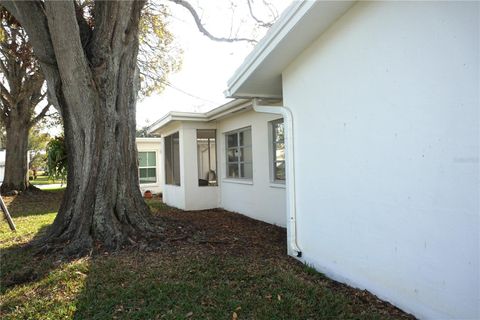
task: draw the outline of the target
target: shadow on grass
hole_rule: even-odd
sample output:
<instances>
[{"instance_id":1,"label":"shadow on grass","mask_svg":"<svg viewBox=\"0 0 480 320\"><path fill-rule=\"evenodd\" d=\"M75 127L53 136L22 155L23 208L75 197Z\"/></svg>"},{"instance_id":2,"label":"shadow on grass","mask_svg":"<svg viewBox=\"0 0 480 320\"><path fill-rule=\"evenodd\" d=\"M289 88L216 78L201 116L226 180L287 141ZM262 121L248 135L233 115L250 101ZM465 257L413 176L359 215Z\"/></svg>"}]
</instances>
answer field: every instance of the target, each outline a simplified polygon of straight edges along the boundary
<instances>
[{"instance_id":1,"label":"shadow on grass","mask_svg":"<svg viewBox=\"0 0 480 320\"><path fill-rule=\"evenodd\" d=\"M49 259L48 256L36 256L35 248L31 247L31 242L37 240L44 235L45 232L49 225L40 228L38 232L31 241L27 243L15 244L1 249L0 256L0 291L2 294L9 288L16 285L22 285L22 284L37 280L49 272L54 267L53 262L54 259Z\"/></svg>"},{"instance_id":2,"label":"shadow on grass","mask_svg":"<svg viewBox=\"0 0 480 320\"><path fill-rule=\"evenodd\" d=\"M7 206L12 217L12 218L46 214L47 213L57 212L64 193L64 189L55 189L46 191L48 190L27 191L16 196L4 197Z\"/></svg>"}]
</instances>

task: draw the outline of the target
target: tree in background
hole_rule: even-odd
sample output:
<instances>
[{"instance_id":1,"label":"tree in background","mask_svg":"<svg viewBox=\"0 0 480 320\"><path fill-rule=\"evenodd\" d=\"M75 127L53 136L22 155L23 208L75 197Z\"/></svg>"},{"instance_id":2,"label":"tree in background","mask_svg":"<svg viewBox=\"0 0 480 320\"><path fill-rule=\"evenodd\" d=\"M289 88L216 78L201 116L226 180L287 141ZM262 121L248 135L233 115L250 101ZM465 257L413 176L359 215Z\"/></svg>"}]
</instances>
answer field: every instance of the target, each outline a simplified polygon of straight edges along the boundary
<instances>
[{"instance_id":1,"label":"tree in background","mask_svg":"<svg viewBox=\"0 0 480 320\"><path fill-rule=\"evenodd\" d=\"M48 172L49 177L53 180L61 180L63 184L67 177L68 163L65 141L63 136L57 136L49 141L46 147L46 164Z\"/></svg>"},{"instance_id":2,"label":"tree in background","mask_svg":"<svg viewBox=\"0 0 480 320\"><path fill-rule=\"evenodd\" d=\"M0 189L3 194L14 190L23 191L29 188L27 155L29 130L45 116L49 108L48 103L36 114L35 108L44 100L46 93L44 86L44 78L33 52L26 33L21 27L19 22L4 9L0 7L0 116L0 121L6 131L6 153L4 177L3 183Z\"/></svg>"}]
</instances>

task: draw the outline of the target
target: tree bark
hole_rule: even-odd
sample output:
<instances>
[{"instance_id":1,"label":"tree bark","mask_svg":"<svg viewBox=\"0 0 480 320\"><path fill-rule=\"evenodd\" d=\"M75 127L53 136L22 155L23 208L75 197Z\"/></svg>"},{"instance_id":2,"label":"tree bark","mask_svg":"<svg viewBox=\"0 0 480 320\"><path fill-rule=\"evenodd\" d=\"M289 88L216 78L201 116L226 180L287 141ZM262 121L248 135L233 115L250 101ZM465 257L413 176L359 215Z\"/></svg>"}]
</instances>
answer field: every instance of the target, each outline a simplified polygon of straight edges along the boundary
<instances>
[{"instance_id":1,"label":"tree bark","mask_svg":"<svg viewBox=\"0 0 480 320\"><path fill-rule=\"evenodd\" d=\"M9 121L6 122L6 135L7 139L6 144L6 153L4 179L0 189L1 193L7 193L14 190L19 191L24 191L29 187L27 154L28 148L28 140L29 124L31 116L28 111L28 107L22 106L18 106L11 109L9 116Z\"/></svg>"},{"instance_id":2,"label":"tree bark","mask_svg":"<svg viewBox=\"0 0 480 320\"><path fill-rule=\"evenodd\" d=\"M63 118L68 159L67 189L55 221L41 242L47 249L61 247L67 255L82 255L99 246L114 250L143 238L160 233L161 229L151 224L149 210L139 190L137 154L135 140L135 114L138 85L137 63L138 41L138 25L143 1L100 1L95 3L94 16L95 25L90 34L85 34L84 25L76 14L73 1L47 1L42 8L38 2L4 1L4 5L19 19L29 35L40 62L49 87L49 93L55 95L55 100Z\"/></svg>"}]
</instances>

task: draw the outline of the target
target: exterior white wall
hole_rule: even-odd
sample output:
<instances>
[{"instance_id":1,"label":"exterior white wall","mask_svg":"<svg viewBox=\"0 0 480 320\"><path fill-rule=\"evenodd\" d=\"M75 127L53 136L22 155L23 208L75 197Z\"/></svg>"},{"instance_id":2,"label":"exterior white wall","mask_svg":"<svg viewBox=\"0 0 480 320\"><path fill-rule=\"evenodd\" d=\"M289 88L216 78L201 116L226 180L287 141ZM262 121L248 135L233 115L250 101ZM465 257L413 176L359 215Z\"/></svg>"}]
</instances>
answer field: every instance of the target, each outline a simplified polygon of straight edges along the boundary
<instances>
[{"instance_id":1,"label":"exterior white wall","mask_svg":"<svg viewBox=\"0 0 480 320\"><path fill-rule=\"evenodd\" d=\"M156 183L148 183L140 184L140 189L143 195L146 190L150 190L153 193L162 193L162 182L163 180L161 167L163 164L163 156L161 153L161 138L136 138L137 152L156 152L156 176L157 180Z\"/></svg>"},{"instance_id":2,"label":"exterior white wall","mask_svg":"<svg viewBox=\"0 0 480 320\"><path fill-rule=\"evenodd\" d=\"M273 115L257 113L253 111L247 111L224 119L218 122L217 129L218 160L219 178L221 187L220 198L220 206L225 209L243 214L252 218L281 226L286 226L285 185L272 183L270 171L271 169L269 152L271 148L269 137L269 121L281 118L277 115ZM252 134L253 180L234 179L226 178L226 156L225 133L242 128L251 126Z\"/></svg>"},{"instance_id":3,"label":"exterior white wall","mask_svg":"<svg viewBox=\"0 0 480 320\"><path fill-rule=\"evenodd\" d=\"M297 195L298 242L303 252L303 259L334 278L367 289L422 318L480 319L479 270L479 136L479 87L479 2L359 2L286 68L283 74L284 104L294 112L295 167ZM221 203L229 203L234 192L225 187Z\"/></svg>"}]
</instances>

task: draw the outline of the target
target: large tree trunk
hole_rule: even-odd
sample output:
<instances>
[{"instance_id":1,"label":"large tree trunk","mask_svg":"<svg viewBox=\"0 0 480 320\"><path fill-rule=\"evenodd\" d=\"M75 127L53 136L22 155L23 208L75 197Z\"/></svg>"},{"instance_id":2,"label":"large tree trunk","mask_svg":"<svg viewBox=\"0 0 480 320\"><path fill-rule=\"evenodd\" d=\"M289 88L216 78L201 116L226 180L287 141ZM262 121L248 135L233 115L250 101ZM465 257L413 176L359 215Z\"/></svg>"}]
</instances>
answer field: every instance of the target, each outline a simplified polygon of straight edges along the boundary
<instances>
[{"instance_id":1,"label":"large tree trunk","mask_svg":"<svg viewBox=\"0 0 480 320\"><path fill-rule=\"evenodd\" d=\"M161 231L150 223L148 208L141 195L138 182L138 169L135 139L135 110L138 87L138 75L136 71L138 46L138 27L143 1L95 1L94 14L95 27L91 29L81 15L77 15L74 1L48 1L44 3L19 1L4 1L5 6L18 18L29 35L35 52L38 57L49 88L50 100L55 102L61 113L64 123L68 160L67 190L57 216L43 242L47 247L60 245L66 254L83 254L100 245L108 249L116 249L140 239Z\"/></svg>"},{"instance_id":2,"label":"large tree trunk","mask_svg":"<svg viewBox=\"0 0 480 320\"><path fill-rule=\"evenodd\" d=\"M137 62L138 38L127 33L136 30L140 13L139 7L136 11L125 10L129 15L117 17L120 21L101 21L99 14L108 16L116 12L108 3L97 3L96 30L90 50L93 58L90 62L73 57L76 63L72 65L67 56L59 53L71 50L75 55L75 44L70 43L68 31L52 35L62 82L61 89L57 96L62 112L64 122L68 159L67 191L58 214L50 231L48 239L68 243L64 250L69 254L82 254L91 249L97 243L108 249L117 249L142 237L147 237L155 231L148 219L149 211L139 189L137 154L135 140L136 121L135 117L138 86ZM64 28L68 22L57 16L48 20L50 29ZM61 4L56 2L46 4L47 12L55 12ZM108 42L102 41L106 37Z\"/></svg>"},{"instance_id":3,"label":"large tree trunk","mask_svg":"<svg viewBox=\"0 0 480 320\"><path fill-rule=\"evenodd\" d=\"M7 136L6 146L5 173L3 182L0 189L3 194L10 192L14 190L20 191L24 191L29 187L28 174L28 164L27 157L29 124L31 116L28 111L28 108L24 106L19 106L11 108L11 112L9 115L9 119L6 124L6 138Z\"/></svg>"}]
</instances>

